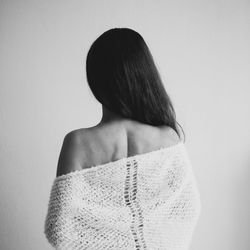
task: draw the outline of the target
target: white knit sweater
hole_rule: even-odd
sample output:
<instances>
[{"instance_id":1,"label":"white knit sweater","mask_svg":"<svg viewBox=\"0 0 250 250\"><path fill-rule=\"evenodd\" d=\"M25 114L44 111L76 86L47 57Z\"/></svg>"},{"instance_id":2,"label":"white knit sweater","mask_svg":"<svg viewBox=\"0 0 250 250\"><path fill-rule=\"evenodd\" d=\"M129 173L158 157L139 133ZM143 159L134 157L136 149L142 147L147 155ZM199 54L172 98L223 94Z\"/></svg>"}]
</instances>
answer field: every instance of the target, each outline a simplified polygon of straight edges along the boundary
<instances>
[{"instance_id":1,"label":"white knit sweater","mask_svg":"<svg viewBox=\"0 0 250 250\"><path fill-rule=\"evenodd\" d=\"M155 250L185 250L189 249L192 237L201 209L201 200L186 148L182 141L177 144L169 147L163 147L154 151L123 158L115 161L85 169L75 171L55 178L52 187L45 224L44 232L49 242L56 250L79 250L83 249L90 250L136 250L140 249Z\"/></svg>"}]
</instances>

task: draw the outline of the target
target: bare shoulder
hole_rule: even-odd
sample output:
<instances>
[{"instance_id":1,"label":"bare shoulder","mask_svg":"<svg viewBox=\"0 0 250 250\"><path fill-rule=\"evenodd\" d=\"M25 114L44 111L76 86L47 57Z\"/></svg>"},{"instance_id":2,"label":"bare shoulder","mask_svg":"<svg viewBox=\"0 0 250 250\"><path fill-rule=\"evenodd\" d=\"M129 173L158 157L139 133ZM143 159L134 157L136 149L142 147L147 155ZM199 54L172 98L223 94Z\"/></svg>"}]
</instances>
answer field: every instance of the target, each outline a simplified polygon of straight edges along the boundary
<instances>
[{"instance_id":1,"label":"bare shoulder","mask_svg":"<svg viewBox=\"0 0 250 250\"><path fill-rule=\"evenodd\" d=\"M179 136L175 130L172 127L166 126L160 128L160 135L163 140L163 144L165 140L169 145L170 143L170 146L176 144L180 142L181 140Z\"/></svg>"},{"instance_id":2,"label":"bare shoulder","mask_svg":"<svg viewBox=\"0 0 250 250\"><path fill-rule=\"evenodd\" d=\"M174 145L179 143L181 140L179 136L175 130L172 127L164 125L165 126L157 126L157 127L145 124L137 123L133 122L131 127L130 128L129 132L130 136L130 142L136 146L141 152L143 151L147 152L148 151L154 150L161 147L166 147Z\"/></svg>"},{"instance_id":3,"label":"bare shoulder","mask_svg":"<svg viewBox=\"0 0 250 250\"><path fill-rule=\"evenodd\" d=\"M83 135L86 134L82 129L78 129L70 132L66 134L63 140L57 166L57 171L56 175L58 178L58 176L66 174L72 171L79 170L81 169L81 158L82 158L85 151L83 149L84 144L83 141Z\"/></svg>"},{"instance_id":4,"label":"bare shoulder","mask_svg":"<svg viewBox=\"0 0 250 250\"><path fill-rule=\"evenodd\" d=\"M88 128L84 128L76 129L67 133L64 138L59 156L57 167L57 171L56 175L57 177L77 170L81 170L84 168L91 166L95 164L95 160L100 161L103 156L106 152L102 153L102 149L109 151L109 147L100 147L107 138L111 138L115 136L113 131L113 135L105 131L101 131L95 127ZM92 159L96 157L98 159Z\"/></svg>"}]
</instances>

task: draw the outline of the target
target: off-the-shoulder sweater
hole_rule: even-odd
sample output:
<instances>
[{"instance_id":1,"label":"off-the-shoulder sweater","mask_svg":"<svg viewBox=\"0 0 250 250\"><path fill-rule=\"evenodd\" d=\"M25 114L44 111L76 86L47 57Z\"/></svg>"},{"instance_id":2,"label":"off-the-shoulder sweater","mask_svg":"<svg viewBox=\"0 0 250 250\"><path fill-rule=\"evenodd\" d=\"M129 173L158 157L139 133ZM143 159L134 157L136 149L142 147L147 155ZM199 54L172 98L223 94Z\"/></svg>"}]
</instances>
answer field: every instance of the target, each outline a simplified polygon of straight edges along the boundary
<instances>
[{"instance_id":1,"label":"off-the-shoulder sweater","mask_svg":"<svg viewBox=\"0 0 250 250\"><path fill-rule=\"evenodd\" d=\"M154 250L185 250L189 249L194 231L201 211L201 202L196 180L185 144L181 141L173 146L165 147L149 152L122 158L115 161L68 173L55 178L52 185L44 227L44 232L48 241L55 249L62 250L137 250L141 249Z\"/></svg>"}]
</instances>

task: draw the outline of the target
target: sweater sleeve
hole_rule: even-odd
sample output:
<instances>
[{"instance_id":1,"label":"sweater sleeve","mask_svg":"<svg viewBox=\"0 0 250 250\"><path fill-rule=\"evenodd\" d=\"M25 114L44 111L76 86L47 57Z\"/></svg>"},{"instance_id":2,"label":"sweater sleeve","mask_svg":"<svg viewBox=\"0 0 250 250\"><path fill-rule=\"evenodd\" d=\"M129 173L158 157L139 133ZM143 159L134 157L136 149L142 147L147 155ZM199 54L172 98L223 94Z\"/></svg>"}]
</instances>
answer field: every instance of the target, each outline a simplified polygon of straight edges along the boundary
<instances>
[{"instance_id":1,"label":"sweater sleeve","mask_svg":"<svg viewBox=\"0 0 250 250\"><path fill-rule=\"evenodd\" d=\"M69 216L74 208L74 196L71 195L74 194L74 189L73 191L74 186L71 178L63 178L65 179L56 178L53 183L50 194L48 209L45 221L44 232L49 243L55 248L60 246L64 239L66 232L68 233L69 227L71 222ZM72 239L73 237L73 229L72 232Z\"/></svg>"}]
</instances>

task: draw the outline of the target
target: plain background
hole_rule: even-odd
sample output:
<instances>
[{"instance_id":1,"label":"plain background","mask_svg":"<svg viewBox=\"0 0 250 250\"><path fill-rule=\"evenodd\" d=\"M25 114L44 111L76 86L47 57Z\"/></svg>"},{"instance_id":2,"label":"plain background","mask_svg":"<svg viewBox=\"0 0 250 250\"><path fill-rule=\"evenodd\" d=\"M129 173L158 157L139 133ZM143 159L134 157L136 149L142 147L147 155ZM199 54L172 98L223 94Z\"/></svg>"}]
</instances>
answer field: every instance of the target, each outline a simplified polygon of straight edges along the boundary
<instances>
[{"instance_id":1,"label":"plain background","mask_svg":"<svg viewBox=\"0 0 250 250\"><path fill-rule=\"evenodd\" d=\"M186 134L186 146L193 164L202 199L202 212L193 239L191 250L250 250L249 234L250 230L250 99L250 2L241 0L211 0L169 1L165 0L109 1L70 1L18 0L4 1L0 0L0 8L0 165L0 249L9 250L40 250L51 249L43 233L43 228L52 181L55 176L58 157L65 134L75 129L94 126L101 120L101 106L95 99L87 85L85 66L86 54L92 42L102 33L108 29L116 27L127 27L137 30L144 38L152 52L167 91L172 99L178 119Z\"/></svg>"}]
</instances>

